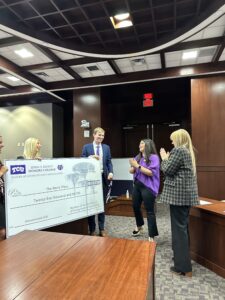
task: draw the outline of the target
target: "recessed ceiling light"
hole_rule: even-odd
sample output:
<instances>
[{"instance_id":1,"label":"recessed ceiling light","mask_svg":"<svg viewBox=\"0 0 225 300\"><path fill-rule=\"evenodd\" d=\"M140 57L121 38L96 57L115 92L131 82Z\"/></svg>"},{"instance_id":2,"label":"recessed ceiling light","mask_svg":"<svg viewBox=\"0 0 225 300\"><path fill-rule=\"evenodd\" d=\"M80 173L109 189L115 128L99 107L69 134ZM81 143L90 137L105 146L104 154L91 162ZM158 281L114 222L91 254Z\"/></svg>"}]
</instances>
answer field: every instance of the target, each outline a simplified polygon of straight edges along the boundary
<instances>
[{"instance_id":1,"label":"recessed ceiling light","mask_svg":"<svg viewBox=\"0 0 225 300\"><path fill-rule=\"evenodd\" d=\"M129 13L124 13L122 14L116 15L113 17L117 20L122 21L120 20L125 20L130 16Z\"/></svg>"},{"instance_id":2,"label":"recessed ceiling light","mask_svg":"<svg viewBox=\"0 0 225 300\"><path fill-rule=\"evenodd\" d=\"M197 51L187 51L189 52L184 52L182 56L182 58L183 60L195 58L197 57L198 53Z\"/></svg>"},{"instance_id":3,"label":"recessed ceiling light","mask_svg":"<svg viewBox=\"0 0 225 300\"><path fill-rule=\"evenodd\" d=\"M23 58L27 58L35 56L29 51L25 48L21 48L23 49L13 51L19 56Z\"/></svg>"},{"instance_id":4,"label":"recessed ceiling light","mask_svg":"<svg viewBox=\"0 0 225 300\"><path fill-rule=\"evenodd\" d=\"M125 14L116 15L112 17L110 17L110 19L115 29L116 29L132 26L133 24L131 20L130 15L129 13L123 13Z\"/></svg>"},{"instance_id":5,"label":"recessed ceiling light","mask_svg":"<svg viewBox=\"0 0 225 300\"><path fill-rule=\"evenodd\" d=\"M21 80L13 76L8 76L7 78L12 81L17 82L15 81L19 81Z\"/></svg>"}]
</instances>

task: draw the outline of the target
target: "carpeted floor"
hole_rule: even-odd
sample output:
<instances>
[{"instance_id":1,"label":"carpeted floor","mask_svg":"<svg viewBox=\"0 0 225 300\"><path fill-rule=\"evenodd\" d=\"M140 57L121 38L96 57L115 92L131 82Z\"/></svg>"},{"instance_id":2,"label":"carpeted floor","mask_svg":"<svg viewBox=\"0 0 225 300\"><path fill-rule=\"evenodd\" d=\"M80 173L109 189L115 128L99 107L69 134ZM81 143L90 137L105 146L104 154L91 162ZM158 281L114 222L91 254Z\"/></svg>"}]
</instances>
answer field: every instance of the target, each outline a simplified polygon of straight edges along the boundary
<instances>
[{"instance_id":1,"label":"carpeted floor","mask_svg":"<svg viewBox=\"0 0 225 300\"><path fill-rule=\"evenodd\" d=\"M169 268L173 265L171 259L172 255L171 244L171 236L170 221L168 207L163 204L159 203L157 205L157 223L159 231L159 237L156 238L157 246L155 272L156 300L225 300L225 279L219 276L198 264L193 261L193 275L192 279L176 276L169 272ZM134 218L128 217L106 216L106 229L111 237L133 239L148 239L147 228L145 226L145 233L141 236L135 238L131 236L132 231L135 225L135 221Z\"/></svg>"}]
</instances>

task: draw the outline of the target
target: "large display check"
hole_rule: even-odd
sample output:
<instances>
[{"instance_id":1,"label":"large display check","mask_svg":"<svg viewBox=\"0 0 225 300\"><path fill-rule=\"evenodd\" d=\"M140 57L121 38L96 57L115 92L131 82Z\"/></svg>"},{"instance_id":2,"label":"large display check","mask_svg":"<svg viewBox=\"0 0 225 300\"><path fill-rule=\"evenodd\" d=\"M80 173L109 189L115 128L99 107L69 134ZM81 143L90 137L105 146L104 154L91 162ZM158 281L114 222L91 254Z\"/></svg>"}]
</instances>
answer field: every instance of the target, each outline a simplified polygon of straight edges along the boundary
<instances>
[{"instance_id":1,"label":"large display check","mask_svg":"<svg viewBox=\"0 0 225 300\"><path fill-rule=\"evenodd\" d=\"M92 158L62 158L58 159L28 160L6 160L5 163L9 170L6 174L5 181L6 205L6 225L7 237L14 235L26 229L34 230L46 228L75 220L99 213L104 211L101 174L99 161Z\"/></svg>"}]
</instances>

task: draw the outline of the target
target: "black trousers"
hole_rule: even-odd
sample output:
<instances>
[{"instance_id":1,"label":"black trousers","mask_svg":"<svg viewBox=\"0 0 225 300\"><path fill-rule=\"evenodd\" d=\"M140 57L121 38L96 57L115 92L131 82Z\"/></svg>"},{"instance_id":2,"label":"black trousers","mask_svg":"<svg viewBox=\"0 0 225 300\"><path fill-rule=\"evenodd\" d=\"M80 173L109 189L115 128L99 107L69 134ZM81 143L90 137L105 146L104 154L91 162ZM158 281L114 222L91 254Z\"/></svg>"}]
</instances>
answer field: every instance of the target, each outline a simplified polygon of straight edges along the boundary
<instances>
[{"instance_id":1,"label":"black trousers","mask_svg":"<svg viewBox=\"0 0 225 300\"><path fill-rule=\"evenodd\" d=\"M144 225L144 221L143 216L141 210L141 205L143 201L144 205L144 206L147 213L147 217L148 227L149 237L154 237L158 235L158 231L156 221L155 210L154 212L155 204L155 198L156 198L149 189L144 186L141 182L137 181L135 181L133 189L132 199L133 203L133 208L135 216L136 221L136 225L139 227L143 225Z\"/></svg>"},{"instance_id":2,"label":"black trousers","mask_svg":"<svg viewBox=\"0 0 225 300\"><path fill-rule=\"evenodd\" d=\"M192 268L189 250L189 229L188 231L189 215L190 207L188 206L184 206L170 205L171 226L172 236L172 247L174 254L174 267L175 267L177 271L184 272L191 272Z\"/></svg>"}]
</instances>

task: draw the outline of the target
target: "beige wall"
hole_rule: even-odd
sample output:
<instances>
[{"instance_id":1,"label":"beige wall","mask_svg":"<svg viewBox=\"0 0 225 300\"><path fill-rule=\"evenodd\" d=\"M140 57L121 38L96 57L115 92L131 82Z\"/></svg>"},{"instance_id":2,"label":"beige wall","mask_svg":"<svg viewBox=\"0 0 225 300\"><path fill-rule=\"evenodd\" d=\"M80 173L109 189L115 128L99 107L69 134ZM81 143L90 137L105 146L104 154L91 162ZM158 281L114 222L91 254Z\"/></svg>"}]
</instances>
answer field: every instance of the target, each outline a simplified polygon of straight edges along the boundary
<instances>
[{"instance_id":1,"label":"beige wall","mask_svg":"<svg viewBox=\"0 0 225 300\"><path fill-rule=\"evenodd\" d=\"M2 135L5 147L2 151L1 160L8 159L14 159L23 153L23 142L29 137L36 137L40 139L42 146L41 153L42 157L51 158L52 156L53 135L52 124L52 104L36 104L34 105L19 106L17 107L15 106L0 108L0 135Z\"/></svg>"}]
</instances>

